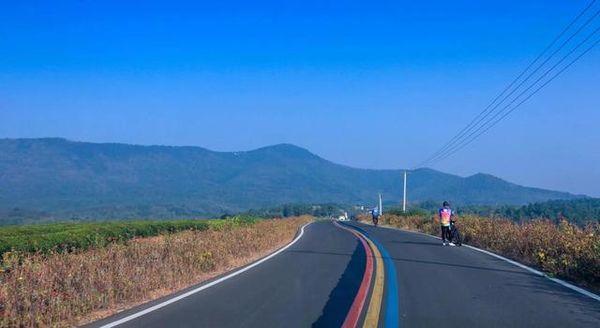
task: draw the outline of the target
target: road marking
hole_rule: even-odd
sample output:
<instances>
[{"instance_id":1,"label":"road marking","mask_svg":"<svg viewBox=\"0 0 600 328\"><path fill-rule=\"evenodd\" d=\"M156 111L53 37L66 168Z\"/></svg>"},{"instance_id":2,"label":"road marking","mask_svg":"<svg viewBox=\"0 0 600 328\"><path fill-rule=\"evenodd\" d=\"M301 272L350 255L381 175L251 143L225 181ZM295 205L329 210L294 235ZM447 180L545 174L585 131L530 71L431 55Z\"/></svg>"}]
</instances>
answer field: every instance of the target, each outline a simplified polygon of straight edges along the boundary
<instances>
[{"instance_id":1,"label":"road marking","mask_svg":"<svg viewBox=\"0 0 600 328\"><path fill-rule=\"evenodd\" d=\"M121 319L109 323L100 327L103 328L111 328L132 320L176 302L211 287L251 269L263 263L284 251L293 245L303 236L305 228L313 222L305 224L301 227L300 232L290 243L271 254L245 267L204 285L180 295L172 298L148 308L130 315Z\"/></svg>"},{"instance_id":2,"label":"road marking","mask_svg":"<svg viewBox=\"0 0 600 328\"><path fill-rule=\"evenodd\" d=\"M362 242L366 252L376 260L376 275L373 290L370 296L369 306L366 312L363 324L363 327L376 327L378 326L383 296L384 284L384 266L381 254L375 244L366 236L362 233L354 229L341 225L337 222L333 222L336 226L352 233ZM367 295L360 295L360 289L354 301L353 308L358 299L361 303L360 310L352 308L349 312L344 323L343 327L356 327ZM368 282L368 285L370 285L372 274L373 266L371 258L371 263ZM365 276L363 276L363 283L365 283ZM349 318L353 319L350 322ZM346 326L347 321L349 325Z\"/></svg>"},{"instance_id":3,"label":"road marking","mask_svg":"<svg viewBox=\"0 0 600 328\"><path fill-rule=\"evenodd\" d=\"M384 261L385 262L386 274L389 277L386 291L387 295L386 299L385 324L385 328L395 328L400 327L399 316L399 301L398 299L399 295L397 283L397 276L394 263L391 257L383 245L379 243L376 239L372 239L380 250Z\"/></svg>"},{"instance_id":4,"label":"road marking","mask_svg":"<svg viewBox=\"0 0 600 328\"><path fill-rule=\"evenodd\" d=\"M376 273L374 285L373 290L363 326L364 327L377 327L379 320L382 303L384 286L385 277L383 260L380 252L375 245L371 240L367 239L367 240L373 251L376 263Z\"/></svg>"},{"instance_id":5,"label":"road marking","mask_svg":"<svg viewBox=\"0 0 600 328\"><path fill-rule=\"evenodd\" d=\"M362 312L362 310L366 302L366 299L369 293L373 270L373 255L365 239L358 233L350 229L345 228L334 222L335 225L354 234L361 243L366 253L366 259L365 272L361 284L350 309L343 323L342 327L347 328L353 328L357 327L358 321Z\"/></svg>"},{"instance_id":6,"label":"road marking","mask_svg":"<svg viewBox=\"0 0 600 328\"><path fill-rule=\"evenodd\" d=\"M399 297L397 281L397 276L393 260L383 245L377 241L377 239L370 237L368 233L363 229L356 226L343 224L345 226L349 226L363 234L367 239L373 242L381 254L381 258L383 259L385 270L385 274L388 278L387 284L385 284L386 295L384 325L387 328L395 328L400 327L399 316L399 304L398 297Z\"/></svg>"},{"instance_id":7,"label":"road marking","mask_svg":"<svg viewBox=\"0 0 600 328\"><path fill-rule=\"evenodd\" d=\"M478 251L494 257L505 261L528 271L540 276L544 277L556 283L589 297L597 301L600 301L600 296L581 288L560 279L551 277L546 274L542 272L515 261L509 259L502 256L483 249L468 245L464 244L467 247L476 251Z\"/></svg>"},{"instance_id":8,"label":"road marking","mask_svg":"<svg viewBox=\"0 0 600 328\"><path fill-rule=\"evenodd\" d=\"M560 279L551 277L548 275L540 271L530 267L523 264L494 253L471 245L463 244L463 246L482 253L486 254L514 265L535 274L539 276L544 277L554 282L597 301L600 301L600 295L598 295L589 291L579 287ZM424 235L432 238L441 239L440 237L416 231L407 230L393 227L385 226L379 226L383 228Z\"/></svg>"}]
</instances>

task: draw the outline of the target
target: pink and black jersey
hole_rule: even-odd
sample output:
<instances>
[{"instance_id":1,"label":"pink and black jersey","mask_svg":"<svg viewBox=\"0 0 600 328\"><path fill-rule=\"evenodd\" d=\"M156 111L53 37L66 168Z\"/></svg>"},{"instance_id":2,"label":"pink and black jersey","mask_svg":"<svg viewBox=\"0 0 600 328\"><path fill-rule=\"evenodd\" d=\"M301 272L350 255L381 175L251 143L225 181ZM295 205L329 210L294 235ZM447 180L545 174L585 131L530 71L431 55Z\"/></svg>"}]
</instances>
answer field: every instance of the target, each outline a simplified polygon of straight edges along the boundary
<instances>
[{"instance_id":1,"label":"pink and black jersey","mask_svg":"<svg viewBox=\"0 0 600 328\"><path fill-rule=\"evenodd\" d=\"M441 225L445 226L449 226L452 215L452 210L449 208L444 207L439 210L439 215L441 223Z\"/></svg>"}]
</instances>

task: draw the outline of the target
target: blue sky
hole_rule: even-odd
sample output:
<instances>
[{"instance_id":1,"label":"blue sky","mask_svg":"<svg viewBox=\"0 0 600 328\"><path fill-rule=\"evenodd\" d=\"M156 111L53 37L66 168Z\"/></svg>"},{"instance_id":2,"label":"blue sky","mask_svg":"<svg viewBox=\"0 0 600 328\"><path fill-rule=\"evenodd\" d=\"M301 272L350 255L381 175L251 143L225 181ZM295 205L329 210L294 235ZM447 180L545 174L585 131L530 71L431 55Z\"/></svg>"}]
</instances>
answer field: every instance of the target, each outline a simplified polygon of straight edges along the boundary
<instances>
[{"instance_id":1,"label":"blue sky","mask_svg":"<svg viewBox=\"0 0 600 328\"><path fill-rule=\"evenodd\" d=\"M59 136L82 141L146 144L194 145L224 151L249 149L284 142L300 145L330 160L359 168L409 168L430 155L488 104L494 96L534 58L587 3L578 1L375 1L353 2L301 1L221 2L143 2L125 4L121 1L49 1L4 3L0 12L0 138ZM462 175L485 172L522 184L600 196L600 110L600 49L596 48L502 123L455 156L433 165L435 169Z\"/></svg>"}]
</instances>

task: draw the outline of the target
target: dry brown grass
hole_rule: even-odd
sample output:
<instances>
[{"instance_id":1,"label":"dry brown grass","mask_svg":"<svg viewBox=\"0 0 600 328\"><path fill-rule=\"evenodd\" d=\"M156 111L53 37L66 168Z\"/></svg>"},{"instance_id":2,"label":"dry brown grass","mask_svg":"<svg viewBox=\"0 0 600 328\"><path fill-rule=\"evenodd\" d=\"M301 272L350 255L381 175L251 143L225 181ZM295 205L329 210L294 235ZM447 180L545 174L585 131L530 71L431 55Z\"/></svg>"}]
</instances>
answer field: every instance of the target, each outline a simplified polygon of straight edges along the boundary
<instances>
[{"instance_id":1,"label":"dry brown grass","mask_svg":"<svg viewBox=\"0 0 600 328\"><path fill-rule=\"evenodd\" d=\"M460 216L457 225L461 232L465 243L492 251L507 257L535 267L549 274L572 281L596 291L600 291L600 224L591 224L582 229L564 220L557 225L548 220L533 220L521 224L505 219L493 219L471 216ZM438 236L440 233L439 223L436 217L427 217L411 216L405 217L389 215L385 215L380 219L380 223L408 230L418 231ZM369 220L364 216L362 220Z\"/></svg>"},{"instance_id":2,"label":"dry brown grass","mask_svg":"<svg viewBox=\"0 0 600 328\"><path fill-rule=\"evenodd\" d=\"M24 258L21 263L1 275L0 298L1 314L0 325L6 327L73 326L94 318L111 314L120 309L164 295L202 281L238 266L246 264L282 246L291 240L301 225L310 221L310 216L283 220L266 220L247 226L212 228L205 231L189 231L156 237L136 239L126 244L113 244L106 247L68 254L30 255Z\"/></svg>"}]
</instances>

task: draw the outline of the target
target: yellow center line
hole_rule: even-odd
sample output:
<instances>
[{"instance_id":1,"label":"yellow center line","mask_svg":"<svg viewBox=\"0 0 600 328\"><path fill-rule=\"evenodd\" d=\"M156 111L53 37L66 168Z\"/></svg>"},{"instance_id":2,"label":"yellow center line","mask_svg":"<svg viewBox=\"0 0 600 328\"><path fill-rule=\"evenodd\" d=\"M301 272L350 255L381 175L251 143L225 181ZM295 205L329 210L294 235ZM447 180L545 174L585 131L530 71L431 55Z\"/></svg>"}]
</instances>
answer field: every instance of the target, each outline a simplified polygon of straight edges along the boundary
<instances>
[{"instance_id":1,"label":"yellow center line","mask_svg":"<svg viewBox=\"0 0 600 328\"><path fill-rule=\"evenodd\" d=\"M376 265L375 280L368 308L363 325L366 328L377 327L379 321L380 313L382 302L384 286L384 266L381 254L378 249L372 241L363 235L372 249Z\"/></svg>"}]
</instances>

